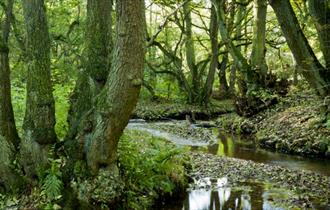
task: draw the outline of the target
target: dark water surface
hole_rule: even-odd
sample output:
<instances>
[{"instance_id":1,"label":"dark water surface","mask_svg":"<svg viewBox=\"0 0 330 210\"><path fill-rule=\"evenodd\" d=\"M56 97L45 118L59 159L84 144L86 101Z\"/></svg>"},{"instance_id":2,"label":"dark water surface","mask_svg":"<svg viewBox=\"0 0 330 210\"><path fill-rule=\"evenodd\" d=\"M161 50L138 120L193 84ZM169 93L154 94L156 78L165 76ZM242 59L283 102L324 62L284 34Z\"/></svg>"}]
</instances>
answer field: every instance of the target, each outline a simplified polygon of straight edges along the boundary
<instances>
[{"instance_id":1,"label":"dark water surface","mask_svg":"<svg viewBox=\"0 0 330 210\"><path fill-rule=\"evenodd\" d=\"M247 160L251 160L255 162L282 166L287 168L294 169L306 170L315 172L324 175L330 176L330 160L314 158L307 158L279 153L264 150L256 147L255 141L251 138L241 137L237 135L220 132L219 135L219 140L216 144L212 145L196 147L197 146L192 146L192 150L196 150L206 152L215 155L224 156Z\"/></svg>"},{"instance_id":2,"label":"dark water surface","mask_svg":"<svg viewBox=\"0 0 330 210\"><path fill-rule=\"evenodd\" d=\"M245 186L240 189L233 189L229 187L221 188L216 191L201 189L191 191L186 195L185 199L179 199L175 201L170 202L166 202L164 205L156 206L157 209L162 210L211 210L230 209L234 210L236 209L249 210L253 209L258 210L281 210L284 208L278 207L274 204L278 200L287 198L291 196L289 192L283 191L276 189L267 189L267 187L261 184L255 183L241 183Z\"/></svg>"}]
</instances>

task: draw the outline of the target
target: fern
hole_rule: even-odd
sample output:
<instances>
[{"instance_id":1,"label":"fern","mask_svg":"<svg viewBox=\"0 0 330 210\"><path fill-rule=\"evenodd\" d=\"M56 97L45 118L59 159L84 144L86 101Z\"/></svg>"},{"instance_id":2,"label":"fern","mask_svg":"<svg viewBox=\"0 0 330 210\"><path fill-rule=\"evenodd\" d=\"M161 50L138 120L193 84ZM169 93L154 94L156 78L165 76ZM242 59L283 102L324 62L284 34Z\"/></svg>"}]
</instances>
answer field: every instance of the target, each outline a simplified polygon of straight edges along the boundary
<instances>
[{"instance_id":1,"label":"fern","mask_svg":"<svg viewBox=\"0 0 330 210\"><path fill-rule=\"evenodd\" d=\"M58 199L61 198L61 195L63 187L63 183L61 179L61 174L59 168L59 162L55 160L52 160L52 166L50 170L49 169L48 174L44 179L42 188L43 192L47 197L47 198L50 202Z\"/></svg>"}]
</instances>

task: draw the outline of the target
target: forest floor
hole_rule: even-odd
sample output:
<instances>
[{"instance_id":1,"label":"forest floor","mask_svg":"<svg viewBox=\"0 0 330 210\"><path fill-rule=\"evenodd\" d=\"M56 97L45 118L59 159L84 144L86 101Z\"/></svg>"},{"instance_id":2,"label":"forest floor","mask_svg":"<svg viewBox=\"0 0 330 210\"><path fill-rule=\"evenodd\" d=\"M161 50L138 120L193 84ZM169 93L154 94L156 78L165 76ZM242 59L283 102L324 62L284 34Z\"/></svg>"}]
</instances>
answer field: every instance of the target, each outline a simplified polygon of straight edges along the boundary
<instances>
[{"instance_id":1,"label":"forest floor","mask_svg":"<svg viewBox=\"0 0 330 210\"><path fill-rule=\"evenodd\" d=\"M266 149L275 150L284 153L294 154L311 157L312 156L330 158L330 124L326 123L322 120L320 111L323 103L318 97L309 91L303 92L291 92L285 97L281 97L278 104L250 118L241 117L233 113L220 116L217 120L217 124L220 128L241 134L249 134L255 135L259 146Z\"/></svg>"}]
</instances>

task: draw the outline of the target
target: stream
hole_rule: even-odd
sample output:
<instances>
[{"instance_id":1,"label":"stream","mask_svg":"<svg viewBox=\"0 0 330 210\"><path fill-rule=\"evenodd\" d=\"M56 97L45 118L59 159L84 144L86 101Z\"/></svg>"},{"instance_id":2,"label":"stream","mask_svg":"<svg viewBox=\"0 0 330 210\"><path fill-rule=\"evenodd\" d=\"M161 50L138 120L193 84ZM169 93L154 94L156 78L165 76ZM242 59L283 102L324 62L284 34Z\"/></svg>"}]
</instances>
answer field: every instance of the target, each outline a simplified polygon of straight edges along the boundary
<instances>
[{"instance_id":1,"label":"stream","mask_svg":"<svg viewBox=\"0 0 330 210\"><path fill-rule=\"evenodd\" d=\"M254 161L254 162L280 166L292 169L312 171L323 175L330 176L330 161L323 159L315 159L283 154L264 150L257 147L253 138L230 134L215 128L204 128L207 129L213 129L213 133L216 132L218 137L214 143L210 143L203 141L198 141L188 138L183 138L170 132L167 132L157 128L157 126L175 125L179 125L186 122L180 121L158 122L148 123L135 121L128 124L128 128L147 132L157 137L163 138L179 146L189 147L191 151L207 153L214 155L231 157L234 158ZM284 209L276 206L276 201L281 198L286 197L291 197L290 193L261 183L253 183L245 182L239 187L232 188L225 185L216 188L212 187L209 188L204 186L196 189L189 189L187 193L180 199L162 204L156 209L169 210L198 210L239 209L248 210L252 209L261 210L275 210ZM217 186L220 180L210 180L210 186Z\"/></svg>"}]
</instances>

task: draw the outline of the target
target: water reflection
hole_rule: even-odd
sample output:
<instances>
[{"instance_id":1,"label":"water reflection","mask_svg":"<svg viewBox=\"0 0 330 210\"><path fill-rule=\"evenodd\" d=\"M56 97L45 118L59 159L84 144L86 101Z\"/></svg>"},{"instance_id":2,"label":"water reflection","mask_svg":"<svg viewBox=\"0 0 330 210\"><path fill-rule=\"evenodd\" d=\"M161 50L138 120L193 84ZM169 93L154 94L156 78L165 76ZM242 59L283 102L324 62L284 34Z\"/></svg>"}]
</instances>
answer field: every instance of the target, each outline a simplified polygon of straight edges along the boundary
<instances>
[{"instance_id":1,"label":"water reflection","mask_svg":"<svg viewBox=\"0 0 330 210\"><path fill-rule=\"evenodd\" d=\"M242 183L245 187L249 187L245 189L233 189L228 187L220 188L215 191L213 191L206 189L198 189L190 191L182 203L178 203L172 206L167 204L165 208L160 207L159 209L174 210L223 210L227 209L236 210L281 210L284 208L277 207L270 201L274 201L285 194L285 191L271 192L271 190L266 189L261 185L257 183ZM276 199L276 193L279 194ZM275 197L271 196L275 195ZM276 202L280 202L279 200Z\"/></svg>"},{"instance_id":2,"label":"water reflection","mask_svg":"<svg viewBox=\"0 0 330 210\"><path fill-rule=\"evenodd\" d=\"M283 154L264 150L256 147L256 144L252 138L242 138L241 136L229 134L220 131L218 144L216 144L205 146L196 146L191 149L193 150L206 152L215 155L231 157L242 159L255 161L255 162L272 164L277 165L293 169L301 169L313 171L321 174L330 176L330 162L324 159L310 158L305 158L297 156Z\"/></svg>"},{"instance_id":3,"label":"water reflection","mask_svg":"<svg viewBox=\"0 0 330 210\"><path fill-rule=\"evenodd\" d=\"M184 138L162 131L148 127L149 124L164 125L170 124L171 125L176 124L172 122L163 122L161 123L131 123L128 125L128 129L135 129L145 131L155 136L164 138L178 145L183 145L190 146L192 151L201 151L216 155L232 157L241 159L250 160L261 163L266 163L285 167L293 169L301 169L313 171L325 175L330 176L330 161L323 159L316 159L306 158L267 151L257 148L253 138L246 138L238 135L234 135L223 132L219 132L219 140L217 144L210 145L206 142L193 140L188 138Z\"/></svg>"}]
</instances>

